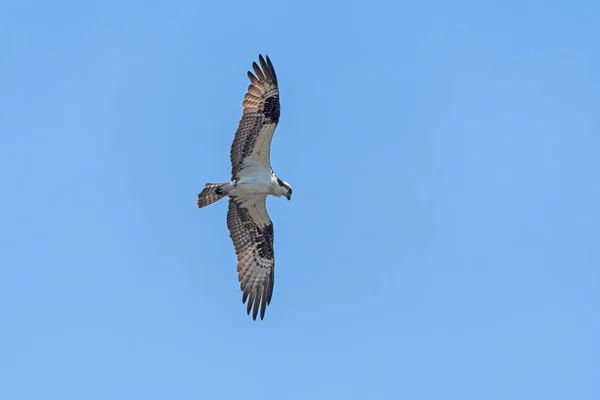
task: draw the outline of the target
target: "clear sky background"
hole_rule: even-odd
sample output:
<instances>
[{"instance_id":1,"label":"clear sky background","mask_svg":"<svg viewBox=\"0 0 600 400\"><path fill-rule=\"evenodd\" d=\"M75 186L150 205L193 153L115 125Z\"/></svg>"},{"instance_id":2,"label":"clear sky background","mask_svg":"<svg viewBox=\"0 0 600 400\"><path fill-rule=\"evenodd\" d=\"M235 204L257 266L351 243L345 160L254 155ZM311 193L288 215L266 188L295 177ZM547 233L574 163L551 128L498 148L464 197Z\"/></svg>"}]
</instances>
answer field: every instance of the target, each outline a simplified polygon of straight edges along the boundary
<instances>
[{"instance_id":1,"label":"clear sky background","mask_svg":"<svg viewBox=\"0 0 600 400\"><path fill-rule=\"evenodd\" d=\"M209 399L600 399L600 2L592 1L279 2L9 1L0 4L0 398L8 400ZM275 226L276 275L274 296L264 321L252 321L241 302L233 249L226 226L226 201L198 211L195 198L205 183L230 179L229 148L240 117L249 68L260 52L271 56L280 80L282 112L272 149L272 167L295 188L292 201L270 198L267 205Z\"/></svg>"}]
</instances>

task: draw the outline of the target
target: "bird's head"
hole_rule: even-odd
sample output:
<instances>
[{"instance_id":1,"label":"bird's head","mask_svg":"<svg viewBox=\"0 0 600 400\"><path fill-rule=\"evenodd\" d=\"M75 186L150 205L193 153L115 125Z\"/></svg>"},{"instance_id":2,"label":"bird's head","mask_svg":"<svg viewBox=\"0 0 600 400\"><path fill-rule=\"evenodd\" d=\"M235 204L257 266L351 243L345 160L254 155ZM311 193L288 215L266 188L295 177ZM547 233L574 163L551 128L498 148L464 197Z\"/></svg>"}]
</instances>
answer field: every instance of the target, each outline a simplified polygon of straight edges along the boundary
<instances>
[{"instance_id":1,"label":"bird's head","mask_svg":"<svg viewBox=\"0 0 600 400\"><path fill-rule=\"evenodd\" d=\"M292 195L292 187L286 182L278 178L277 177L277 181L279 185L281 195L285 196L288 200L290 200Z\"/></svg>"}]
</instances>

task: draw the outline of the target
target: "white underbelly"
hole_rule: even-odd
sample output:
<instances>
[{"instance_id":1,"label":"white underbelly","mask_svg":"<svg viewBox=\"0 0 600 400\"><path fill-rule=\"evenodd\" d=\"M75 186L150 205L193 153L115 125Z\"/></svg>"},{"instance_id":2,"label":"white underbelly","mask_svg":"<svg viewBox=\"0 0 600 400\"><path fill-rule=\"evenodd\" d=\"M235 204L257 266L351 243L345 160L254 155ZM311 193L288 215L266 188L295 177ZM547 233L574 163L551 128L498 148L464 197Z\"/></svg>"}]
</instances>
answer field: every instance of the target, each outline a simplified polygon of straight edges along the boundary
<instances>
[{"instance_id":1,"label":"white underbelly","mask_svg":"<svg viewBox=\"0 0 600 400\"><path fill-rule=\"evenodd\" d=\"M232 195L270 194L272 179L271 175L272 173L270 168L266 168L260 163L250 157L249 157L243 161L243 168L239 171L238 178L236 185L231 192Z\"/></svg>"},{"instance_id":2,"label":"white underbelly","mask_svg":"<svg viewBox=\"0 0 600 400\"><path fill-rule=\"evenodd\" d=\"M240 195L263 194L269 194L271 182L270 173L268 177L263 176L249 177L243 177L238 180L235 187L231 191L231 195Z\"/></svg>"}]
</instances>

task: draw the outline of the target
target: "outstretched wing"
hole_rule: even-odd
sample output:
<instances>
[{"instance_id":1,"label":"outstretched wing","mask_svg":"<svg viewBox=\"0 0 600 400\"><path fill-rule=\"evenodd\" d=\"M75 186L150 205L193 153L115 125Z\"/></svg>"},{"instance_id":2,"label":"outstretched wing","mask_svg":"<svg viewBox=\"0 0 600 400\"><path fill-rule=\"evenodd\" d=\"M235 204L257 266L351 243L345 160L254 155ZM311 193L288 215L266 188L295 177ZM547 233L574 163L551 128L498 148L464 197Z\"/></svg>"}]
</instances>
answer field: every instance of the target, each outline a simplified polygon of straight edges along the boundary
<instances>
[{"instance_id":1,"label":"outstretched wing","mask_svg":"<svg viewBox=\"0 0 600 400\"><path fill-rule=\"evenodd\" d=\"M270 149L272 138L280 118L280 108L279 93L276 73L268 56L264 60L263 55L259 55L260 67L253 61L253 68L255 75L249 71L248 76L251 82L243 102L243 115L239 123L230 152L232 167L232 179L237 179L240 171L245 167L258 165L270 170Z\"/></svg>"},{"instance_id":2,"label":"outstretched wing","mask_svg":"<svg viewBox=\"0 0 600 400\"><path fill-rule=\"evenodd\" d=\"M265 311L272 298L274 279L273 225L266 210L266 195L257 195L255 196L230 197L227 219L227 224L235 249L238 261L237 266L238 278L243 295L242 301L247 304L247 314L252 310L252 316L255 321L260 307L260 319L264 318Z\"/></svg>"}]
</instances>

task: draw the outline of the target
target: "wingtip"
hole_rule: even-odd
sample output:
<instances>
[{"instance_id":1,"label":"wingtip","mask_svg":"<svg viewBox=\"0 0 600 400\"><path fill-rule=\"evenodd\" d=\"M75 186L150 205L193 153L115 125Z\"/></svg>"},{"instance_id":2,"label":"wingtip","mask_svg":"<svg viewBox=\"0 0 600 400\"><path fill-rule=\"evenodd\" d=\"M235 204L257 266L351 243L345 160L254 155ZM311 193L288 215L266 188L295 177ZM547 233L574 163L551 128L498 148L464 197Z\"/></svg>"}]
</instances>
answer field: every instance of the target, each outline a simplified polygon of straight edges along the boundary
<instances>
[{"instance_id":1,"label":"wingtip","mask_svg":"<svg viewBox=\"0 0 600 400\"><path fill-rule=\"evenodd\" d=\"M260 85L260 83L266 79L270 80L276 84L278 83L276 74L272 63L270 59L267 54L264 58L262 54L259 54L259 61L258 65L254 60L252 64L252 69L254 70L254 74L250 71L247 72L249 80L255 85Z\"/></svg>"},{"instance_id":2,"label":"wingtip","mask_svg":"<svg viewBox=\"0 0 600 400\"><path fill-rule=\"evenodd\" d=\"M263 301L258 301L258 295L252 297L252 294L248 297L244 291L243 301L246 305L247 309L246 310L248 315L255 321L257 320L257 317L260 317L260 320L264 320L265 313L266 311L266 307Z\"/></svg>"},{"instance_id":3,"label":"wingtip","mask_svg":"<svg viewBox=\"0 0 600 400\"><path fill-rule=\"evenodd\" d=\"M257 87L260 87L261 83L259 79L250 71L247 72L248 77L251 82L251 86L253 85Z\"/></svg>"}]
</instances>

